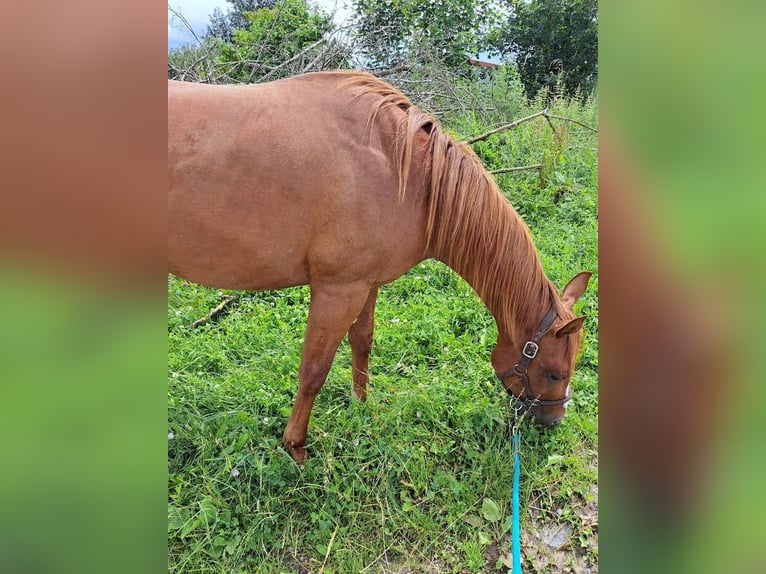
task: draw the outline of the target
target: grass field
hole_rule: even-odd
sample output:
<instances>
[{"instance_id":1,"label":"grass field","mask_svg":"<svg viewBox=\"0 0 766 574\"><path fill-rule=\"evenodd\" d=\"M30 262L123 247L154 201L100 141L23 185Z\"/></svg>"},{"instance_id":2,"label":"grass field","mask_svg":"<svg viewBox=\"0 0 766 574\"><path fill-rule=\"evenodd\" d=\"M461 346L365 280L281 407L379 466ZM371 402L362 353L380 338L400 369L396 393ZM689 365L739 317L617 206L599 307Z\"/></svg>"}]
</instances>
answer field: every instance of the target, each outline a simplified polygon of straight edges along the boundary
<instances>
[{"instance_id":1,"label":"grass field","mask_svg":"<svg viewBox=\"0 0 766 574\"><path fill-rule=\"evenodd\" d=\"M168 524L169 570L173 572L355 573L362 572L504 572L509 560L511 477L508 398L493 373L488 356L497 338L494 320L464 280L438 262L426 261L381 290L376 315L375 340L370 360L371 386L368 402L351 401L350 349L344 341L314 408L309 430L310 461L298 468L279 442L293 402L309 298L308 287L243 294L229 312L192 330L190 324L218 304L226 293L188 283L171 276L168 280L168 465ZM543 429L528 421L522 433L521 462L522 538L526 572L597 572L598 273L576 309L588 316L583 349L573 381L574 397L563 424L554 429ZM560 288L579 270L597 271L597 168L595 135L571 123L556 122L557 136L543 119L493 137L474 146L489 169L544 161L542 176L536 171L497 176L498 184L530 226L546 272ZM596 103L559 102L552 112L596 125ZM476 117L443 117L445 125L464 136L482 131ZM558 552L546 543L557 530L562 539ZM517 114L536 109L534 101Z\"/></svg>"}]
</instances>

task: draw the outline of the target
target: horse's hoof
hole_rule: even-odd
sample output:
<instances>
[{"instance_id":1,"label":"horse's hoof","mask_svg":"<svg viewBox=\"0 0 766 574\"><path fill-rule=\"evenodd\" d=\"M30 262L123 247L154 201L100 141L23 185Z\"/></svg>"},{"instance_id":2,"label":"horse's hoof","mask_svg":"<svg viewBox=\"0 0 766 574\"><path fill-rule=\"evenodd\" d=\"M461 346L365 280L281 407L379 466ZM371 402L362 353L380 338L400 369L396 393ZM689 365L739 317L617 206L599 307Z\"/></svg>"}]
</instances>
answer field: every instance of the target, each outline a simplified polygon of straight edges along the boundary
<instances>
[{"instance_id":1,"label":"horse's hoof","mask_svg":"<svg viewBox=\"0 0 766 574\"><path fill-rule=\"evenodd\" d=\"M288 452L295 462L295 463L300 465L304 463L308 460L308 450L303 446L299 446L287 445Z\"/></svg>"}]
</instances>

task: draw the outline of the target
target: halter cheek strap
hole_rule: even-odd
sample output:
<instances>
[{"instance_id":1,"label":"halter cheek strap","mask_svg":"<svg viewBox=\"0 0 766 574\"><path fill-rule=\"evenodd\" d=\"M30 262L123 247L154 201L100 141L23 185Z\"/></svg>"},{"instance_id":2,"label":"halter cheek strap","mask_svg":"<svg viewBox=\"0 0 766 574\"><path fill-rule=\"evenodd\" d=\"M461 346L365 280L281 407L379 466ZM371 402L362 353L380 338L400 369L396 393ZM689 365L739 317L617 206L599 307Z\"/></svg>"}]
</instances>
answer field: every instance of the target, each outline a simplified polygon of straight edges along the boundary
<instances>
[{"instance_id":1,"label":"halter cheek strap","mask_svg":"<svg viewBox=\"0 0 766 574\"><path fill-rule=\"evenodd\" d=\"M563 398L555 400L542 400L534 396L529 385L528 372L528 367L539 351L539 342L552 325L556 317L556 310L552 306L540 323L532 339L525 342L522 351L520 360L510 369L501 373L496 372L496 376L500 379L509 394L513 394L505 383L504 379L512 375L520 379L523 386L524 396L515 397L528 409L534 406L551 407L564 405L572 398L571 387L567 386L567 393Z\"/></svg>"}]
</instances>

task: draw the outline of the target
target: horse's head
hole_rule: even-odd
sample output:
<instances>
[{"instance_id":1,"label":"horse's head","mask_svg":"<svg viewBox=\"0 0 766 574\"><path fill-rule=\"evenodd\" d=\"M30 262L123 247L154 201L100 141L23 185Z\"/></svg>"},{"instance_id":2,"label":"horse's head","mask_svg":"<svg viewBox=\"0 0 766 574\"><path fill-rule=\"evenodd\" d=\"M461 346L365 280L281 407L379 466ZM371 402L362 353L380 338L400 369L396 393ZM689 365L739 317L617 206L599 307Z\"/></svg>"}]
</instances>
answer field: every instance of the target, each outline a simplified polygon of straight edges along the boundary
<instances>
[{"instance_id":1,"label":"horse's head","mask_svg":"<svg viewBox=\"0 0 766 574\"><path fill-rule=\"evenodd\" d=\"M537 419L546 425L556 425L563 419L568 402L572 396L571 379L580 342L584 316L574 317L573 306L586 289L591 273L583 272L575 276L564 288L561 297L562 306L554 306L540 319L534 332L528 333L523 341L516 343L508 340L500 333L497 345L492 353L492 362L496 372L508 392L517 397L525 407L531 408Z\"/></svg>"}]
</instances>

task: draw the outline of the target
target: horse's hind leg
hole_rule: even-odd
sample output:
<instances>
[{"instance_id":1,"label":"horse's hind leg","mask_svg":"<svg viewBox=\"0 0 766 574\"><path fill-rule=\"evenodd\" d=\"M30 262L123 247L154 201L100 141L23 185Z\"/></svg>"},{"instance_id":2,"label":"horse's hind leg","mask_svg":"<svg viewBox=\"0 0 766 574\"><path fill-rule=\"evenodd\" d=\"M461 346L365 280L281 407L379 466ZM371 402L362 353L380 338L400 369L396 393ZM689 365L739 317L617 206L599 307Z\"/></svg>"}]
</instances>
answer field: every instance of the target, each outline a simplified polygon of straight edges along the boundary
<instances>
[{"instance_id":1,"label":"horse's hind leg","mask_svg":"<svg viewBox=\"0 0 766 574\"><path fill-rule=\"evenodd\" d=\"M374 323L374 312L378 291L377 287L371 290L363 309L348 331L348 335L352 353L353 395L362 401L366 400L369 379L368 362L373 339Z\"/></svg>"},{"instance_id":2,"label":"horse's hind leg","mask_svg":"<svg viewBox=\"0 0 766 574\"><path fill-rule=\"evenodd\" d=\"M307 457L305 446L308 424L312 407L316 396L324 383L339 344L353 321L360 313L369 294L369 285L320 286L312 285L310 306L299 373L299 386L294 406L283 436L285 443L296 462L303 462Z\"/></svg>"}]
</instances>

